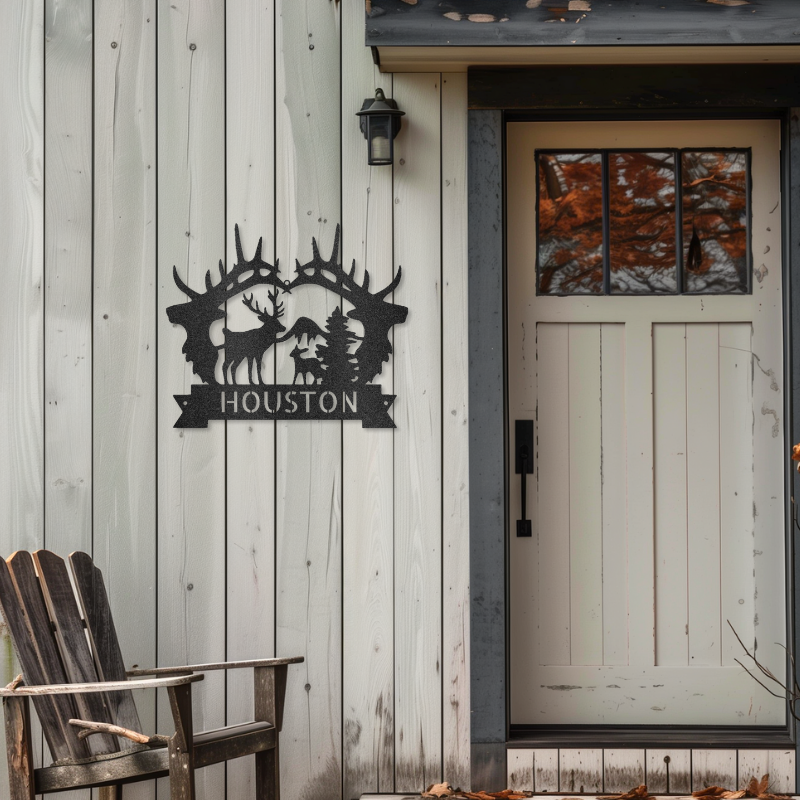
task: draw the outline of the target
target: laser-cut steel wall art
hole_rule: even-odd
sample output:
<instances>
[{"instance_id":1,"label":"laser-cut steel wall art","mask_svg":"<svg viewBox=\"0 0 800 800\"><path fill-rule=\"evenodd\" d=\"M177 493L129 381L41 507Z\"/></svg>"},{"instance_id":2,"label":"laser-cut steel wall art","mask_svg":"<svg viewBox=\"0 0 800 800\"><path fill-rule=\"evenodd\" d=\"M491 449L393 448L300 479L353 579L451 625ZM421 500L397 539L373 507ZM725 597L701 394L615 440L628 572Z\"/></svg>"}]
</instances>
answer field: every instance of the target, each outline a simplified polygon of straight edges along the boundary
<instances>
[{"instance_id":1,"label":"laser-cut steel wall art","mask_svg":"<svg viewBox=\"0 0 800 800\"><path fill-rule=\"evenodd\" d=\"M183 326L187 336L182 351L203 383L192 385L189 395L174 395L182 411L176 428L203 428L212 420L278 419L285 420L361 420L363 427L396 427L388 412L396 395L383 395L380 386L372 384L393 351L389 335L393 326L406 320L408 309L387 299L400 283L401 268L388 286L370 294L370 274L366 270L361 285L355 279L355 260L349 273L339 263L340 226L337 226L331 259L322 259L316 240L312 239L313 260L301 265L297 260L294 280L281 280L278 262L272 265L263 260L261 238L251 261L244 258L238 224L235 228L237 263L229 272L219 260L220 281L214 284L209 270L205 277L205 292L191 289L172 268L175 283L189 300L166 308L170 322ZM322 324L302 315L287 329L283 296L310 286L317 286L334 293L353 307L344 313L338 305ZM292 347L288 354L294 361L293 384L271 384L264 373L264 357L271 348ZM223 344L215 344L211 327L220 320L227 320L226 306L240 297L243 304L261 325L244 331L222 327ZM262 309L253 288L266 285L268 301ZM246 364L247 382L236 383L237 370ZM350 326L350 320L360 323L364 335L358 335Z\"/></svg>"}]
</instances>

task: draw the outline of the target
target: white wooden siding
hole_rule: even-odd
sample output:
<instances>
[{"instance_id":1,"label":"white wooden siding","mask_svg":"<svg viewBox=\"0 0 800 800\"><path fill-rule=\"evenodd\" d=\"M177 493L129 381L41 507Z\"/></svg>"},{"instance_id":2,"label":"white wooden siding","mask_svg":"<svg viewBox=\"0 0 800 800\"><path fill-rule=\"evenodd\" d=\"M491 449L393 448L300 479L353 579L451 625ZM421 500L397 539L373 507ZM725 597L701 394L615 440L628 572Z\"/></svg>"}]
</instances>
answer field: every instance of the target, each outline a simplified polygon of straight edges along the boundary
<instances>
[{"instance_id":1,"label":"white wooden siding","mask_svg":"<svg viewBox=\"0 0 800 800\"><path fill-rule=\"evenodd\" d=\"M284 796L339 800L368 792L415 791L440 778L469 787L469 674L466 248L466 76L380 74L363 44L363 8L319 0L309 5L181 0L168 4L125 2L36 3L24 1L0 9L6 95L0 226L12 269L1 318L8 343L1 365L7 412L0 426L3 447L1 555L20 548L88 549L105 571L126 660L142 666L299 653L307 660L291 673L281 756ZM207 430L176 430L174 397L198 380L181 352L185 332L167 321L165 308L187 300L172 280L173 265L191 286L202 287L206 271L236 261L232 226L240 224L245 255L251 257L260 236L266 261L279 258L284 277L311 254L312 235L326 257L342 222L342 261L384 286L402 265L404 276L393 298L410 309L408 320L394 332L396 353L379 378L385 392L396 392L397 431L365 430L358 424L211 424ZM395 169L369 168L355 112L379 85L406 110ZM210 674L196 694L195 724L209 728L251 716L251 676ZM251 758L199 773L198 796L209 799L249 797L253 775ZM144 696L137 701L145 727L159 731L171 724L167 708ZM267 358L265 368L276 380L292 381L291 361ZM8 682L18 671L5 636L0 680ZM156 787L149 782L125 790L134 800L154 798ZM336 304L309 291L318 319ZM243 319L238 297L227 309L229 320Z\"/></svg>"},{"instance_id":2,"label":"white wooden siding","mask_svg":"<svg viewBox=\"0 0 800 800\"><path fill-rule=\"evenodd\" d=\"M632 748L599 750L510 748L507 752L507 778L508 788L539 793L569 792L574 785L577 793L593 792L615 793L628 791L643 783L647 785L648 791L655 796L685 794L713 785L731 789L735 787L744 788L752 777L759 779L768 772L770 791L791 794L795 793L795 750L737 750L640 749Z\"/></svg>"}]
</instances>

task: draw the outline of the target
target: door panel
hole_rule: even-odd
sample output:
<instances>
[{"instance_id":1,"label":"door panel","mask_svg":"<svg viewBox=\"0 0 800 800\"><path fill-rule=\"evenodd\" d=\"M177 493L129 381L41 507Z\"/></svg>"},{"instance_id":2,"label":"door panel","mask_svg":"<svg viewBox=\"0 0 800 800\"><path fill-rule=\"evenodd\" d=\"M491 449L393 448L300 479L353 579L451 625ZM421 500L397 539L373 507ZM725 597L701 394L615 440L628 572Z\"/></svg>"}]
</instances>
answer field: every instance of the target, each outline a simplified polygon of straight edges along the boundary
<instances>
[{"instance_id":1,"label":"door panel","mask_svg":"<svg viewBox=\"0 0 800 800\"><path fill-rule=\"evenodd\" d=\"M784 722L785 706L754 683L735 661L742 653L726 621L750 644L758 637L760 657L777 676L785 673L779 644L785 642L782 384L783 347L780 250L779 127L775 121L623 123L513 123L508 125L508 287L509 419L535 419L535 474L530 479L532 539L511 537L511 722L521 724L684 724L773 725ZM756 274L751 295L536 296L536 149L751 148L751 238ZM510 508L518 508L518 481L511 482Z\"/></svg>"}]
</instances>

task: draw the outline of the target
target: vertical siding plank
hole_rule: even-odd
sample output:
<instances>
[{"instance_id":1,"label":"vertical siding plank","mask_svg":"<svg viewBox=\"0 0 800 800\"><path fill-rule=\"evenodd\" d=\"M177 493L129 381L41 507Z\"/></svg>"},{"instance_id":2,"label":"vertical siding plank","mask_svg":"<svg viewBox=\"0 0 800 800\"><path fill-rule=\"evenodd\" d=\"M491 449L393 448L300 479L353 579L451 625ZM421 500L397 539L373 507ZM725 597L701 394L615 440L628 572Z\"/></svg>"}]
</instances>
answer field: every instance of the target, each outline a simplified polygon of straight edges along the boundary
<instances>
[{"instance_id":1,"label":"vertical siding plank","mask_svg":"<svg viewBox=\"0 0 800 800\"><path fill-rule=\"evenodd\" d=\"M444 778L467 790L470 784L469 623L469 569L468 420L467 241L466 206L467 74L444 74L442 80L442 317L443 389L442 405L443 443L443 545L442 549L443 601L443 682Z\"/></svg>"},{"instance_id":2,"label":"vertical siding plank","mask_svg":"<svg viewBox=\"0 0 800 800\"><path fill-rule=\"evenodd\" d=\"M686 464L688 562L689 666L716 666L721 664L720 575L720 518L719 331L717 324L687 324L686 329Z\"/></svg>"},{"instance_id":3,"label":"vertical siding plank","mask_svg":"<svg viewBox=\"0 0 800 800\"><path fill-rule=\"evenodd\" d=\"M47 121L45 132L45 274L46 296L45 353L45 546L63 555L74 549L92 550L91 510L92 482L92 126L92 48L93 20L91 0L83 0L65 5L49 0L45 4L45 71L46 83L45 110Z\"/></svg>"},{"instance_id":4,"label":"vertical siding plank","mask_svg":"<svg viewBox=\"0 0 800 800\"><path fill-rule=\"evenodd\" d=\"M360 422L343 422L344 616L343 679L344 751L344 798L354 798L368 791L391 792L394 788L394 708L393 487L393 431L363 429ZM355 277L361 284L368 269L372 286L379 290L392 281L392 169L367 165L366 144L353 113L379 86L391 97L393 76L380 73L363 41L364 31L363 11L359 5L342 5L342 183L343 263L349 267L355 260ZM375 380L385 393L392 393L392 365L390 361Z\"/></svg>"},{"instance_id":5,"label":"vertical siding plank","mask_svg":"<svg viewBox=\"0 0 800 800\"><path fill-rule=\"evenodd\" d=\"M796 750L770 750L768 760L768 770L770 777L769 792L796 794L796 777L795 768Z\"/></svg>"},{"instance_id":6,"label":"vertical siding plank","mask_svg":"<svg viewBox=\"0 0 800 800\"><path fill-rule=\"evenodd\" d=\"M651 794L687 794L691 792L691 755L689 750L673 750L647 749L646 754L646 783Z\"/></svg>"},{"instance_id":7,"label":"vertical siding plank","mask_svg":"<svg viewBox=\"0 0 800 800\"><path fill-rule=\"evenodd\" d=\"M43 482L43 263L44 219L43 196L44 104L44 6L37 0L0 4L0 59L7 90L4 96L3 156L0 160L0 237L8 263L15 265L5 273L5 291L0 299L0 328L4 342L13 343L0 351L0 365L4 386L4 412L0 418L0 441L4 454L0 467L0 557L6 557L16 550L42 547L44 530ZM5 685L20 671L6 627L0 625L0 681ZM41 766L41 735L33 737L35 766ZM2 757L0 765L0 786L8 786L7 760Z\"/></svg>"},{"instance_id":8,"label":"vertical siding plank","mask_svg":"<svg viewBox=\"0 0 800 800\"><path fill-rule=\"evenodd\" d=\"M654 528L654 415L654 351L653 328L650 321L627 321L625 328L626 386L626 408L637 410L627 415L627 449L628 565L655 564L657 540ZM634 602L629 605L629 664L651 668L655 662L656 611L652 602ZM632 568L629 572L628 592L631 598L655 597L654 570Z\"/></svg>"},{"instance_id":9,"label":"vertical siding plank","mask_svg":"<svg viewBox=\"0 0 800 800\"><path fill-rule=\"evenodd\" d=\"M626 792L645 782L645 751L634 749L605 749L603 753L603 760L604 780L603 791L607 793Z\"/></svg>"},{"instance_id":10,"label":"vertical siding plank","mask_svg":"<svg viewBox=\"0 0 800 800\"><path fill-rule=\"evenodd\" d=\"M158 362L158 659L160 664L185 664L225 658L225 432L222 425L186 431L173 428L178 409L172 394L187 393L194 378L191 364L186 363L181 349L185 340L184 329L167 323L164 308L187 300L172 278L173 264L187 285L202 291L205 273L225 255L224 94L224 6L211 0L176 0L169 4L158 4L158 260L159 277ZM196 729L210 729L225 722L224 674L206 676L202 690L195 693L194 716ZM198 798L224 798L224 767L220 765L196 773ZM170 723L167 704L158 704L159 730Z\"/></svg>"},{"instance_id":11,"label":"vertical siding plank","mask_svg":"<svg viewBox=\"0 0 800 800\"><path fill-rule=\"evenodd\" d=\"M342 523L341 424L333 422L276 422L277 509L276 644L278 655L305 655L305 664L289 673L281 766L282 793L289 797L313 796L330 800L341 797L342 789L342 651L341 628ZM316 236L322 256L329 259L340 214L340 5L326 0L309 0L305 3L282 0L276 5L276 249L288 277L292 277L296 257L303 264L312 258L311 239ZM301 314L312 318L322 327L340 300L333 293L312 287L297 291L285 299L287 327ZM291 383L295 375L288 345L276 353L277 383Z\"/></svg>"},{"instance_id":12,"label":"vertical siding plank","mask_svg":"<svg viewBox=\"0 0 800 800\"><path fill-rule=\"evenodd\" d=\"M538 646L533 654L542 665L566 665L570 663L570 607L569 586L570 582L569 453L569 389L568 374L569 352L569 325L540 323L537 327L537 362L536 459L538 531L538 586L537 612Z\"/></svg>"},{"instance_id":13,"label":"vertical siding plank","mask_svg":"<svg viewBox=\"0 0 800 800\"><path fill-rule=\"evenodd\" d=\"M533 791L534 783L533 773L534 757L534 751L529 749L509 749L507 752L507 788L519 791Z\"/></svg>"},{"instance_id":14,"label":"vertical siding plank","mask_svg":"<svg viewBox=\"0 0 800 800\"><path fill-rule=\"evenodd\" d=\"M441 352L440 149L440 76L436 74L405 74L394 77L394 97L413 123L405 125L396 140L394 241L396 266L403 266L403 280L394 296L401 303L411 307L408 323L395 328L395 422L395 609L396 791L413 791L441 779L442 621L441 557L442 552L441 405Z\"/></svg>"},{"instance_id":15,"label":"vertical siding plank","mask_svg":"<svg viewBox=\"0 0 800 800\"><path fill-rule=\"evenodd\" d=\"M691 756L692 760L692 791L696 791L709 786L721 786L728 789L732 788L736 785L737 773L737 754L735 750L692 750Z\"/></svg>"},{"instance_id":16,"label":"vertical siding plank","mask_svg":"<svg viewBox=\"0 0 800 800\"><path fill-rule=\"evenodd\" d=\"M538 793L553 792L559 791L559 751L556 749L535 749L534 754L534 791Z\"/></svg>"},{"instance_id":17,"label":"vertical siding plank","mask_svg":"<svg viewBox=\"0 0 800 800\"><path fill-rule=\"evenodd\" d=\"M588 794L602 791L603 781L603 751L599 749L561 749L559 753L559 791L583 794Z\"/></svg>"},{"instance_id":18,"label":"vertical siding plank","mask_svg":"<svg viewBox=\"0 0 800 800\"><path fill-rule=\"evenodd\" d=\"M233 226L239 224L245 257L252 258L258 239L263 237L262 258L272 264L275 257L274 168L274 4L272 0L255 4L241 0L227 0L225 5L226 23L226 186L227 208L226 230L228 270L237 260ZM274 519L275 507L275 422L259 421L252 424L234 421L226 424L227 512L227 659L234 660L273 656L275 649L275 611ZM227 723L233 724L253 719L253 680L250 670L238 670L227 673ZM255 771L253 758L243 758L227 763L227 791L229 799L255 797ZM233 329L244 329L252 323L239 295L227 304L227 325ZM270 381L274 375L274 350L267 352L262 372ZM269 301L263 288L254 292L264 308Z\"/></svg>"},{"instance_id":19,"label":"vertical siding plank","mask_svg":"<svg viewBox=\"0 0 800 800\"><path fill-rule=\"evenodd\" d=\"M742 650L729 625L728 621L745 642L752 642L754 634L755 591L753 492L753 421L751 324L747 323L720 324L719 372L720 376L720 408L719 413L720 445L720 508L722 537L721 546L722 661L724 666L738 666L735 659L741 659Z\"/></svg>"},{"instance_id":20,"label":"vertical siding plank","mask_svg":"<svg viewBox=\"0 0 800 800\"><path fill-rule=\"evenodd\" d=\"M754 777L759 781L764 774L769 773L769 759L770 751L766 750L739 750L737 754L738 758L738 786L735 788L746 788L750 780ZM772 776L770 776L770 784L772 784Z\"/></svg>"},{"instance_id":21,"label":"vertical siding plank","mask_svg":"<svg viewBox=\"0 0 800 800\"><path fill-rule=\"evenodd\" d=\"M607 665L626 665L628 661L628 588L626 474L625 357L625 327L617 324L602 324L601 329L601 423L602 427L601 452L602 516L602 583L603 663Z\"/></svg>"},{"instance_id":22,"label":"vertical siding plank","mask_svg":"<svg viewBox=\"0 0 800 800\"><path fill-rule=\"evenodd\" d=\"M660 324L653 327L653 374L655 507L656 621L656 664L660 666L684 666L688 664L688 631L686 487L686 357L685 326L678 324Z\"/></svg>"},{"instance_id":23,"label":"vertical siding plank","mask_svg":"<svg viewBox=\"0 0 800 800\"><path fill-rule=\"evenodd\" d=\"M104 573L124 656L127 664L156 664L156 415L155 224L156 220L155 85L155 2L95 0L94 123L95 206L94 227L94 480L94 560ZM142 693L136 701L144 730L156 730L154 694ZM132 798L154 797L155 785L149 782L126 790Z\"/></svg>"},{"instance_id":24,"label":"vertical siding plank","mask_svg":"<svg viewBox=\"0 0 800 800\"><path fill-rule=\"evenodd\" d=\"M600 326L593 324L569 325L569 415L570 609L571 665L603 664L603 616L601 441Z\"/></svg>"}]
</instances>

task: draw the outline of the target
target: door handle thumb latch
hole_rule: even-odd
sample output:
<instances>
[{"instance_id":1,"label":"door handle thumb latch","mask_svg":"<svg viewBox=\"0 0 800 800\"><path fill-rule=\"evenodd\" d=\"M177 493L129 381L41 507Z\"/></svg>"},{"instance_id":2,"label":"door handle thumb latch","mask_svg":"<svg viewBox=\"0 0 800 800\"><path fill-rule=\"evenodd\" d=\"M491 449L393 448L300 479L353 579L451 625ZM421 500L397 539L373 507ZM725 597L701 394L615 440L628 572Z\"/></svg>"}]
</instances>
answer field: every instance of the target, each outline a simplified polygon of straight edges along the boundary
<instances>
[{"instance_id":1,"label":"door handle thumb latch","mask_svg":"<svg viewBox=\"0 0 800 800\"><path fill-rule=\"evenodd\" d=\"M532 537L532 532L531 520L527 519L526 497L527 493L527 476L533 473L533 420L515 420L515 472L521 476L521 518L516 521L516 536L521 537Z\"/></svg>"}]
</instances>

